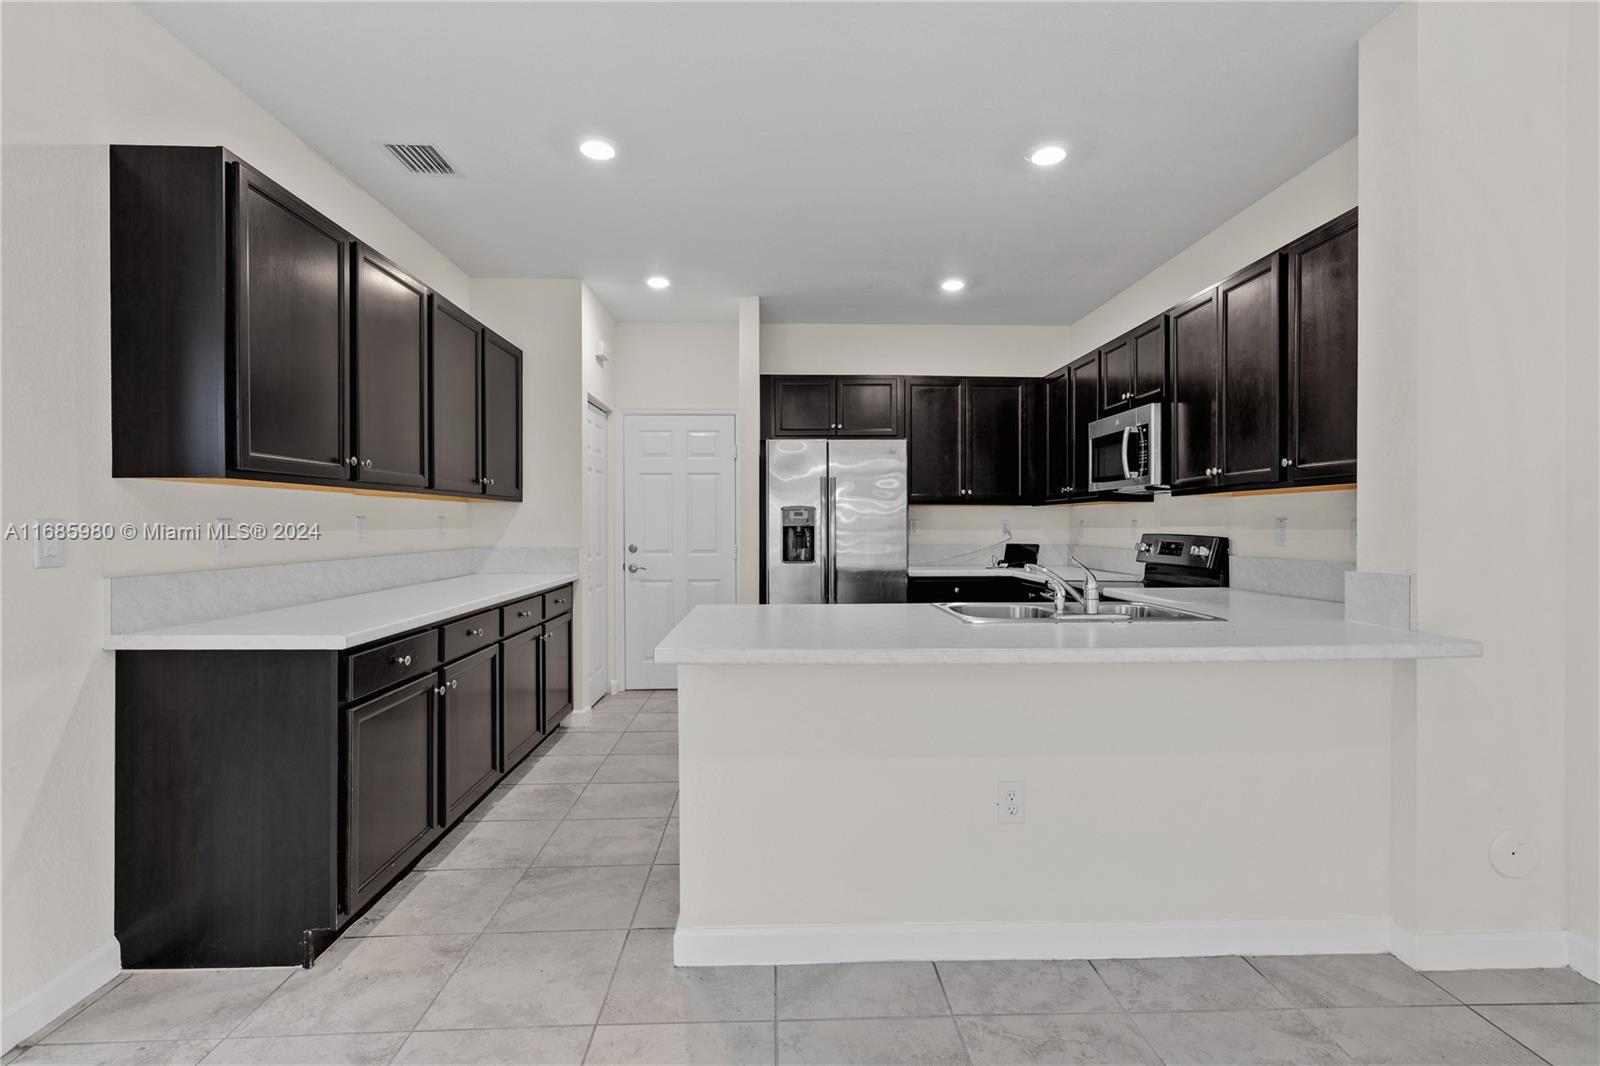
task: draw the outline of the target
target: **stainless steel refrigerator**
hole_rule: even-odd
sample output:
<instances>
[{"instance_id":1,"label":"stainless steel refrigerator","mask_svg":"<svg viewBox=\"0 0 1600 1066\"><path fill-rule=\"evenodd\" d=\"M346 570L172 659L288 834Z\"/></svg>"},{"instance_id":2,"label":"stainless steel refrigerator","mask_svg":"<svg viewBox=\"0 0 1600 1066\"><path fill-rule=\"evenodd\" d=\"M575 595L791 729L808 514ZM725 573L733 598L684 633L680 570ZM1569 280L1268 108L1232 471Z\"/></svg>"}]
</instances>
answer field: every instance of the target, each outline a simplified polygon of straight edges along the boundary
<instances>
[{"instance_id":1,"label":"stainless steel refrigerator","mask_svg":"<svg viewBox=\"0 0 1600 1066\"><path fill-rule=\"evenodd\" d=\"M766 546L767 602L776 604L905 602L906 596L907 542L907 461L905 440L803 440L773 439L766 441Z\"/></svg>"}]
</instances>

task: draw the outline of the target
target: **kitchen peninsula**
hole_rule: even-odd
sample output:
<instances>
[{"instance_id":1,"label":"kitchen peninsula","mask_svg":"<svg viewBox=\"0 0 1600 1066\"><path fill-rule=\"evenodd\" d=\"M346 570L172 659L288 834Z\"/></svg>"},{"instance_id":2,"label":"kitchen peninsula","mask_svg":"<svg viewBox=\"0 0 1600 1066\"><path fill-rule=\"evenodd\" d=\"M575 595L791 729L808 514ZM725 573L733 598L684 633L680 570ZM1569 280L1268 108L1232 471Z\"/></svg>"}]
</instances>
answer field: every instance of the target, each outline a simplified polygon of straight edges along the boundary
<instances>
[{"instance_id":1,"label":"kitchen peninsula","mask_svg":"<svg viewBox=\"0 0 1600 1066\"><path fill-rule=\"evenodd\" d=\"M929 604L710 606L696 608L657 646L656 659L680 667L681 909L674 948L679 965L914 959L1055 958L1263 952L1388 951L1390 931L1391 748L1411 709L1402 680L1421 658L1479 656L1476 642L1344 620L1343 605L1227 589L1114 589L1107 601L1144 602L1210 615L1216 620L1069 624L969 624Z\"/></svg>"}]
</instances>

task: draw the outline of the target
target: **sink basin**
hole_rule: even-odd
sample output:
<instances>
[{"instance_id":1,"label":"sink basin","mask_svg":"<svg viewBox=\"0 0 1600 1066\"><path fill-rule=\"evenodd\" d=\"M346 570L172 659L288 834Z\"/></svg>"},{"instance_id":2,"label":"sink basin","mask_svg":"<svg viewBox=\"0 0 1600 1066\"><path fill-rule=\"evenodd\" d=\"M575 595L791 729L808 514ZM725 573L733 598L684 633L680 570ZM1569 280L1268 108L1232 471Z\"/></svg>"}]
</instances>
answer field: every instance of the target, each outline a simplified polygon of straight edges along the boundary
<instances>
[{"instance_id":1,"label":"sink basin","mask_svg":"<svg viewBox=\"0 0 1600 1066\"><path fill-rule=\"evenodd\" d=\"M1009 623L1112 623L1142 621L1214 621L1219 619L1208 615L1165 606L1138 602L1101 600L1097 614L1087 614L1082 604L1071 602L1064 613L1056 615L1052 605L1036 603L974 603L958 602L936 603L935 607L970 624Z\"/></svg>"}]
</instances>

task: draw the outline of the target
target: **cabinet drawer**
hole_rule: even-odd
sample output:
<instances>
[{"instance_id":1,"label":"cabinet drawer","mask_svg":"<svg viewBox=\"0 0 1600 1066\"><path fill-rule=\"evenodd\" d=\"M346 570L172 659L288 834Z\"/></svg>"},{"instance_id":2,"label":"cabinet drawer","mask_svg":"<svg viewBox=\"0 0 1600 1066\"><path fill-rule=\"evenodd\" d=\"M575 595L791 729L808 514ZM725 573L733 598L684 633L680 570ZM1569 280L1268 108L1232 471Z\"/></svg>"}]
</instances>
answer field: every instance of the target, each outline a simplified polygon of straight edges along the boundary
<instances>
[{"instance_id":1,"label":"cabinet drawer","mask_svg":"<svg viewBox=\"0 0 1600 1066\"><path fill-rule=\"evenodd\" d=\"M537 625L544 616L544 595L536 595L501 607L502 632L504 636L509 637Z\"/></svg>"},{"instance_id":2,"label":"cabinet drawer","mask_svg":"<svg viewBox=\"0 0 1600 1066\"><path fill-rule=\"evenodd\" d=\"M444 659L448 662L496 642L500 636L500 609L493 609L467 618L450 623L442 628Z\"/></svg>"},{"instance_id":3,"label":"cabinet drawer","mask_svg":"<svg viewBox=\"0 0 1600 1066\"><path fill-rule=\"evenodd\" d=\"M438 630L429 630L351 654L346 661L346 683L344 699L355 700L435 668L440 662Z\"/></svg>"},{"instance_id":4,"label":"cabinet drawer","mask_svg":"<svg viewBox=\"0 0 1600 1066\"><path fill-rule=\"evenodd\" d=\"M573 585L567 585L544 594L544 617L548 618L572 611L573 602Z\"/></svg>"}]
</instances>

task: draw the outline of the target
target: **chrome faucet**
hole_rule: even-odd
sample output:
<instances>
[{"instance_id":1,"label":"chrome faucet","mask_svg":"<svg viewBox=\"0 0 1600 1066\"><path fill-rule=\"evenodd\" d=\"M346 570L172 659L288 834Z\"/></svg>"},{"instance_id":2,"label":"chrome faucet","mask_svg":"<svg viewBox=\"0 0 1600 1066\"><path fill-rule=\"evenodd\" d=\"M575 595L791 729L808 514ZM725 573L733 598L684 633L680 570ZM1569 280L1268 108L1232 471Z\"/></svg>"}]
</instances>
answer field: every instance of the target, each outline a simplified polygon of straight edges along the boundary
<instances>
[{"instance_id":1,"label":"chrome faucet","mask_svg":"<svg viewBox=\"0 0 1600 1066\"><path fill-rule=\"evenodd\" d=\"M1034 576L1047 585L1053 596L1055 613L1059 615L1066 613L1066 600L1068 595L1082 605L1087 615L1098 615L1101 596L1100 583L1091 570L1073 555L1069 555L1070 561L1081 568L1085 573L1084 590L1081 594L1063 578L1048 568L1034 563L1023 564L1021 570Z\"/></svg>"}]
</instances>

